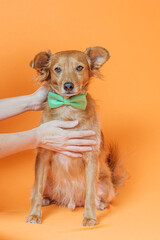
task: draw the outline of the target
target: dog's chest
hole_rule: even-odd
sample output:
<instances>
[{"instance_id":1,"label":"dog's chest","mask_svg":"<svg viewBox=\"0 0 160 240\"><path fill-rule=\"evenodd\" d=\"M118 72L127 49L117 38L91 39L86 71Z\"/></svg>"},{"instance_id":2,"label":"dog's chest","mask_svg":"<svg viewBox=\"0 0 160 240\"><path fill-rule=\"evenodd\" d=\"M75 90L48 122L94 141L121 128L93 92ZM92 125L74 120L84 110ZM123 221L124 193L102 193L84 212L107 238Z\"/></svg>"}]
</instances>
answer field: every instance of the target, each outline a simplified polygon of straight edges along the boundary
<instances>
[{"instance_id":1,"label":"dog's chest","mask_svg":"<svg viewBox=\"0 0 160 240\"><path fill-rule=\"evenodd\" d=\"M48 109L44 110L43 114L42 115L41 123L42 123L53 120L69 121L78 120L79 123L78 126L71 130L83 130L92 129L92 123L94 120L93 115L92 118L88 117L88 112L83 110L77 109L71 106L61 106L61 107L54 109Z\"/></svg>"},{"instance_id":2,"label":"dog's chest","mask_svg":"<svg viewBox=\"0 0 160 240\"><path fill-rule=\"evenodd\" d=\"M52 113L53 119L68 121L66 120L74 120L78 117L79 118L81 117L77 115L79 115L77 109L76 109L71 106L63 106L59 108L58 108L55 110L54 111L53 115Z\"/></svg>"},{"instance_id":3,"label":"dog's chest","mask_svg":"<svg viewBox=\"0 0 160 240\"><path fill-rule=\"evenodd\" d=\"M59 153L55 153L52 157L51 162L51 167L52 175L51 179L54 181L50 184L54 187L50 190L51 198L55 200L59 204L67 205L71 202L73 201L76 206L79 206L84 205L85 193L85 167L83 159L79 158L75 158L73 159Z\"/></svg>"}]
</instances>

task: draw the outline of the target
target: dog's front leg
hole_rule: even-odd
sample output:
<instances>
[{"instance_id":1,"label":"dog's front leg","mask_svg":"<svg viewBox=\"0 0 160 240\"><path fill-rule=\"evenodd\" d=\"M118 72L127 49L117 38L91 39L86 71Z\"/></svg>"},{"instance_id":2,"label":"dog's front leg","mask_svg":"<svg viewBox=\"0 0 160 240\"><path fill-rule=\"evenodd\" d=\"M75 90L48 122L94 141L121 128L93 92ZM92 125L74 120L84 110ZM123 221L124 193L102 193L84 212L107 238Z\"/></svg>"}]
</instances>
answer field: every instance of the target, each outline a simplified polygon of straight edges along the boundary
<instances>
[{"instance_id":1,"label":"dog's front leg","mask_svg":"<svg viewBox=\"0 0 160 240\"><path fill-rule=\"evenodd\" d=\"M34 223L37 224L41 223L41 219L42 211L41 206L42 208L43 193L46 181L48 171L49 167L49 161L51 156L51 152L44 149L39 149L37 155L36 159L35 172L35 181L33 190L32 199L31 209L29 215L26 220L26 222Z\"/></svg>"},{"instance_id":2,"label":"dog's front leg","mask_svg":"<svg viewBox=\"0 0 160 240\"><path fill-rule=\"evenodd\" d=\"M87 153L86 156L87 156L85 160L86 182L86 192L85 207L85 211L84 213L82 225L85 226L93 226L97 224L97 221L95 212L95 208L96 190L96 184L98 167L97 158L97 154L94 152L90 152L92 153Z\"/></svg>"}]
</instances>

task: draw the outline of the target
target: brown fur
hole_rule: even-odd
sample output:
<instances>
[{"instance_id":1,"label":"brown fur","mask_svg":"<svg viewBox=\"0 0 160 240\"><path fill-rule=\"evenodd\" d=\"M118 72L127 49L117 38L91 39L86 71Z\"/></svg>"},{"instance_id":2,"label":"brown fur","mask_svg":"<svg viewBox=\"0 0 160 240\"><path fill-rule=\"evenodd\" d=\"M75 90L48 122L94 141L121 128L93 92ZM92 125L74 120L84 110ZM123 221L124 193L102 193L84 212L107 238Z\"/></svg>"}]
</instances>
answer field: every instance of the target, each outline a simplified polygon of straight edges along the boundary
<instances>
[{"instance_id":1,"label":"brown fur","mask_svg":"<svg viewBox=\"0 0 160 240\"><path fill-rule=\"evenodd\" d=\"M53 120L79 120L79 125L73 130L95 130L96 136L91 139L96 139L97 145L93 147L93 151L84 153L82 158L73 159L62 154L39 148L37 153L35 173L35 180L32 199L32 206L27 222L36 223L41 223L41 206L50 204L53 201L60 205L68 206L71 210L79 206L85 206L85 210L83 220L83 226L92 226L97 224L95 211L95 207L102 210L107 207L115 196L119 187L122 183L124 179L124 175L122 171L118 171L118 159L117 150L114 146L110 146L107 151L104 148L104 141L97 118L95 107L95 103L91 96L87 93L87 106L86 110L80 110L67 105L54 109L50 109L46 101L42 116L41 123ZM73 93L69 96L82 93L86 93L90 78L98 76L100 67L107 61L110 56L108 51L101 47L88 48L85 52L75 51L70 51L60 52L52 55L50 51L46 52L42 52L35 56L34 60L31 62L31 66L37 70L41 75L39 81L47 81L52 90L68 99L68 95L64 91L63 86L65 82L72 82L74 85ZM84 66L83 70L79 72L74 69L79 65ZM55 70L56 67L63 69L62 73L56 73Z\"/></svg>"}]
</instances>

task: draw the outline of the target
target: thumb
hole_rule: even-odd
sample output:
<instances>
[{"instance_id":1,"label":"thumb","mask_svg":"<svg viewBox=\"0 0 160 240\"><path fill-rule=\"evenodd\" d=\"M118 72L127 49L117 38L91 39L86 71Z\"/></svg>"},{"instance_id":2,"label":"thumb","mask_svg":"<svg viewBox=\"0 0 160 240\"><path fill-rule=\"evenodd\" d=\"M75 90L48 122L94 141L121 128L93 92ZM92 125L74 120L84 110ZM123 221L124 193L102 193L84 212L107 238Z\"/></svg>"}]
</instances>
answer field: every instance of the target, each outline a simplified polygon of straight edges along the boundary
<instances>
[{"instance_id":1,"label":"thumb","mask_svg":"<svg viewBox=\"0 0 160 240\"><path fill-rule=\"evenodd\" d=\"M47 83L44 84L38 89L39 93L40 91L42 95L43 94L47 96L48 93L50 89Z\"/></svg>"},{"instance_id":2,"label":"thumb","mask_svg":"<svg viewBox=\"0 0 160 240\"><path fill-rule=\"evenodd\" d=\"M55 126L62 128L73 128L78 125L78 120L73 120L75 121L56 121Z\"/></svg>"},{"instance_id":3,"label":"thumb","mask_svg":"<svg viewBox=\"0 0 160 240\"><path fill-rule=\"evenodd\" d=\"M48 82L44 83L41 87L45 89L46 89L47 92L49 92L50 88L48 83L46 83Z\"/></svg>"}]
</instances>

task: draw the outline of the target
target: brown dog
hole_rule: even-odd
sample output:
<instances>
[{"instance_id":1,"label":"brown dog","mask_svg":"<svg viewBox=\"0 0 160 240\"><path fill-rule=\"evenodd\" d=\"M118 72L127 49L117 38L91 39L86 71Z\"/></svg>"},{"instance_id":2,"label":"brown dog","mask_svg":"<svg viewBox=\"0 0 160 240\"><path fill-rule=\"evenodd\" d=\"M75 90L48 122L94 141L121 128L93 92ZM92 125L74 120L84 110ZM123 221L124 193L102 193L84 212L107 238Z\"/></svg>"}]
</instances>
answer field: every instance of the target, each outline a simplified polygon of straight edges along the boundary
<instances>
[{"instance_id":1,"label":"brown dog","mask_svg":"<svg viewBox=\"0 0 160 240\"><path fill-rule=\"evenodd\" d=\"M103 134L102 135L95 110L95 103L91 96L87 93L87 105L86 109L78 109L69 105L65 105L55 108L50 108L46 101L42 116L41 123L53 120L78 120L79 124L74 130L95 130L96 136L91 138L96 140L97 145L93 147L93 151L84 153L82 158L73 159L62 154L39 148L37 153L35 175L35 180L32 198L32 205L30 213L26 221L32 223L41 223L42 205L48 205L53 201L60 205L67 206L72 209L79 206L85 206L85 210L83 218L83 226L92 226L97 224L95 211L95 207L101 210L106 208L115 196L119 187L123 183L124 177L124 173L117 170L119 166L117 152L115 146L110 146L107 151L104 148ZM52 55L50 51L37 54L31 64L40 74L39 81L48 81L51 91L67 99L73 96L81 94L86 94L88 85L91 77L97 77L99 72L99 68L109 59L110 55L108 51L101 47L88 48L85 52L75 51L63 51Z\"/></svg>"}]
</instances>

